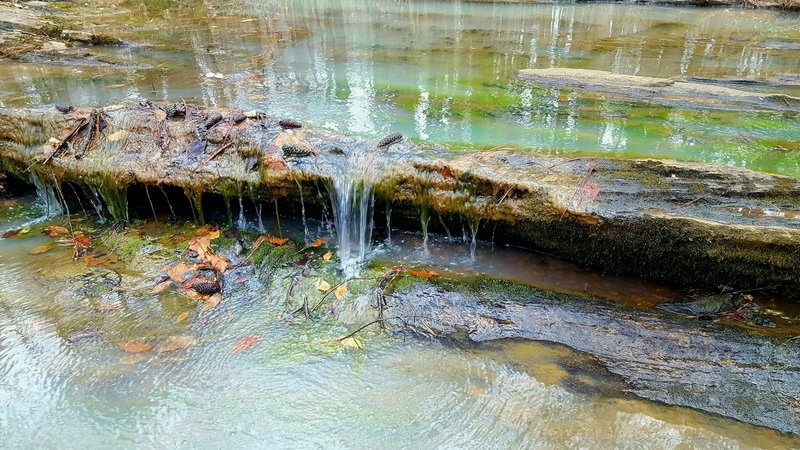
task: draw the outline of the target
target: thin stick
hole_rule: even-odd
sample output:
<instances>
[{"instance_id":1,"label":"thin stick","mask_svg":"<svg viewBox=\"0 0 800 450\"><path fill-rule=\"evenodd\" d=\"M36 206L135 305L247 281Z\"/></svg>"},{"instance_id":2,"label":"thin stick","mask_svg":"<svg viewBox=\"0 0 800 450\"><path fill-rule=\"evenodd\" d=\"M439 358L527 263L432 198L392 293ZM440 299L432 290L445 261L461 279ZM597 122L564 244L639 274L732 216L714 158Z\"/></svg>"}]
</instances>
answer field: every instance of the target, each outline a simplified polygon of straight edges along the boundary
<instances>
[{"instance_id":1,"label":"thin stick","mask_svg":"<svg viewBox=\"0 0 800 450\"><path fill-rule=\"evenodd\" d=\"M144 187L145 187L146 196L147 196L154 219L155 223L158 223L158 220L156 214L149 192L148 186L145 183Z\"/></svg>"}]
</instances>

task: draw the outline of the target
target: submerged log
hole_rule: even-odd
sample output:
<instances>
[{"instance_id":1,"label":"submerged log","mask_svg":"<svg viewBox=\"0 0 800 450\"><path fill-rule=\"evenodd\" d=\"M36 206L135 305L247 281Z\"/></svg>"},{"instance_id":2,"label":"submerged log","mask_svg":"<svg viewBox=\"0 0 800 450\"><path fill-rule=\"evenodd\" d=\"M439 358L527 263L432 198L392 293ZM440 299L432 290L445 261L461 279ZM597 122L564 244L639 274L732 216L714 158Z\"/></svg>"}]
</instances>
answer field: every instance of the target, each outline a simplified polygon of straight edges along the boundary
<instances>
[{"instance_id":1,"label":"submerged log","mask_svg":"<svg viewBox=\"0 0 800 450\"><path fill-rule=\"evenodd\" d=\"M558 68L526 69L518 71L519 77L537 84L546 86L578 88L601 93L607 93L669 105L694 106L728 109L738 109L742 107L771 110L800 112L800 98L782 94L759 93L680 78L662 78L616 74L599 70Z\"/></svg>"},{"instance_id":2,"label":"submerged log","mask_svg":"<svg viewBox=\"0 0 800 450\"><path fill-rule=\"evenodd\" d=\"M433 211L452 224L466 223L496 235L500 241L532 248L612 272L630 274L683 286L733 286L739 289L766 289L800 299L800 182L794 178L706 164L653 160L616 160L601 158L553 158L518 152L452 152L440 147L418 146L406 140L378 149L376 143L317 130L284 128L276 120L259 113L179 105L186 113L169 115L176 105L150 102L95 110L77 107L63 113L55 109L0 109L0 167L25 178L29 169L42 180L89 185L109 193L116 210L130 185L176 186L197 199L205 192L257 199L295 201L304 190L306 204L320 200L331 180L353 171L366 179L378 199L392 204L393 223L417 224L420 210ZM304 150L307 157L283 157L286 146ZM222 120L209 122L218 113Z\"/></svg>"},{"instance_id":3,"label":"submerged log","mask_svg":"<svg viewBox=\"0 0 800 450\"><path fill-rule=\"evenodd\" d=\"M601 299L588 302L586 298L486 280L465 287L449 282L421 282L400 290L389 298L393 316L402 319L389 321L397 329L444 337L466 337L475 343L514 338L558 343L597 357L610 372L622 378L626 386L622 390L647 399L698 409L788 433L800 434L800 384L798 355L800 340L746 334L730 326L678 318L661 311L644 311Z\"/></svg>"}]
</instances>

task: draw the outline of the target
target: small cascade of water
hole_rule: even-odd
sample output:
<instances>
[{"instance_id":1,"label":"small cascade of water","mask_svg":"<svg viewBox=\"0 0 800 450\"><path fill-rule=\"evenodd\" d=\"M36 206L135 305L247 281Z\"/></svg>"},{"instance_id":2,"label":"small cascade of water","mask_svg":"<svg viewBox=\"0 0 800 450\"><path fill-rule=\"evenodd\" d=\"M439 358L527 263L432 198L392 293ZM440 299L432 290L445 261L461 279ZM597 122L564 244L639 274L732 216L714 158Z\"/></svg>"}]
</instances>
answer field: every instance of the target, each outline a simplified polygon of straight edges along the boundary
<instances>
[{"instance_id":1,"label":"small cascade of water","mask_svg":"<svg viewBox=\"0 0 800 450\"><path fill-rule=\"evenodd\" d=\"M480 224L480 219L478 218L476 219L472 219L468 220L468 224L470 229L471 234L470 249L470 259L474 261L476 258L477 236Z\"/></svg>"},{"instance_id":2,"label":"small cascade of water","mask_svg":"<svg viewBox=\"0 0 800 450\"><path fill-rule=\"evenodd\" d=\"M306 216L304 201L302 186L300 185L299 181L295 180L298 187L300 203L301 205L301 213L302 221L304 232L304 241L307 246L310 241L309 237L309 233Z\"/></svg>"},{"instance_id":3,"label":"small cascade of water","mask_svg":"<svg viewBox=\"0 0 800 450\"><path fill-rule=\"evenodd\" d=\"M385 209L386 221L386 231L387 235L386 239L386 243L390 248L392 245L391 219L392 208L391 210L391 204L387 201Z\"/></svg>"},{"instance_id":4,"label":"small cascade of water","mask_svg":"<svg viewBox=\"0 0 800 450\"><path fill-rule=\"evenodd\" d=\"M447 236L447 240L450 241L453 239L449 228L446 224L441 215L442 214L437 214L437 216L441 225L445 231L445 232Z\"/></svg>"},{"instance_id":5,"label":"small cascade of water","mask_svg":"<svg viewBox=\"0 0 800 450\"><path fill-rule=\"evenodd\" d=\"M373 225L372 212L374 204L374 198L370 183L357 177L352 173L342 177L334 177L329 188L330 193L337 239L338 243L338 253L343 271L348 277L356 274L361 263L368 252L371 239Z\"/></svg>"},{"instance_id":6,"label":"small cascade of water","mask_svg":"<svg viewBox=\"0 0 800 450\"><path fill-rule=\"evenodd\" d=\"M262 233L266 231L263 223L262 212L263 206L261 202L256 202L258 201L254 200L253 201L254 208L256 212L257 220L258 231Z\"/></svg>"},{"instance_id":7,"label":"small cascade of water","mask_svg":"<svg viewBox=\"0 0 800 450\"><path fill-rule=\"evenodd\" d=\"M107 219L105 215L102 201L100 193L98 189L93 186L89 186L89 190L91 195L89 197L89 201L96 213L98 217L99 223L106 223Z\"/></svg>"},{"instance_id":8,"label":"small cascade of water","mask_svg":"<svg viewBox=\"0 0 800 450\"><path fill-rule=\"evenodd\" d=\"M164 189L163 186L159 185L159 187L166 201L170 211L171 216L173 220L177 217L174 210L167 193Z\"/></svg>"},{"instance_id":9,"label":"small cascade of water","mask_svg":"<svg viewBox=\"0 0 800 450\"><path fill-rule=\"evenodd\" d=\"M426 204L421 205L421 212L420 216L421 226L423 234L423 251L426 255L429 254L428 241L428 226L430 219L430 207Z\"/></svg>"},{"instance_id":10,"label":"small cascade of water","mask_svg":"<svg viewBox=\"0 0 800 450\"><path fill-rule=\"evenodd\" d=\"M61 204L56 196L55 187L53 184L43 181L33 172L31 172L31 181L34 185L36 189L38 199L44 206L45 217L53 217L62 213L62 208Z\"/></svg>"},{"instance_id":11,"label":"small cascade of water","mask_svg":"<svg viewBox=\"0 0 800 450\"><path fill-rule=\"evenodd\" d=\"M239 207L239 213L237 227L238 229L243 230L247 228L247 224L246 219L244 214L243 199L241 195L240 195L238 199Z\"/></svg>"}]
</instances>

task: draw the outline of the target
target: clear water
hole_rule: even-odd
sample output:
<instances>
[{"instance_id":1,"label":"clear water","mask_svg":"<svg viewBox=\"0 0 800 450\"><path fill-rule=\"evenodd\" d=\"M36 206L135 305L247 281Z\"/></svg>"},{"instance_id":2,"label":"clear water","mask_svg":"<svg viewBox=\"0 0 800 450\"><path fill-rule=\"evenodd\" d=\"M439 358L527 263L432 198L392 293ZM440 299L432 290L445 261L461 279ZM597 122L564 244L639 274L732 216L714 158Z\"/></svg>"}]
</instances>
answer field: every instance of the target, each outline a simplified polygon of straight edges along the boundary
<instances>
[{"instance_id":1,"label":"clear water","mask_svg":"<svg viewBox=\"0 0 800 450\"><path fill-rule=\"evenodd\" d=\"M0 106L35 106L47 103L99 104L153 98L183 99L212 106L234 106L302 120L316 126L378 139L390 131L400 131L417 141L449 144L456 148L516 147L549 154L597 155L670 158L705 161L800 176L800 119L792 114L671 108L586 93L533 86L515 80L515 71L529 67L569 67L598 69L618 73L670 77L678 75L770 81L774 85L752 89L799 95L800 51L769 48L768 40L800 41L800 14L730 9L665 8L622 5L560 5L498 4L474 2L345 0L336 2L304 0L245 0L223 4L191 2L168 6L156 1L133 5L136 14L109 14L102 22L102 30L144 44L128 48L99 50L107 59L152 67L139 69L77 66L60 67L0 62ZM224 73L225 79L205 78L208 72Z\"/></svg>"},{"instance_id":2,"label":"clear water","mask_svg":"<svg viewBox=\"0 0 800 450\"><path fill-rule=\"evenodd\" d=\"M70 245L36 255L29 252L53 239L32 233L0 242L0 440L5 448L213 447L550 448L576 447L679 448L797 448L797 439L714 416L633 399L589 357L561 347L531 342L502 342L466 348L401 336L379 335L370 330L360 336L364 349L345 348L336 340L352 329L334 321L285 320L282 291L253 290L227 297L217 310L204 313L175 293L151 293L154 275L174 256L155 245L147 263L120 267L122 286L103 295L125 300L125 308L105 311L75 281L92 270L82 261L72 261ZM658 107L582 93L534 88L514 80L514 70L527 67L570 66L658 76L692 75L766 80L800 72L798 52L763 49L756 44L768 38L800 39L797 15L767 12L598 5L525 5L422 1L288 1L186 2L174 6L152 1L133 5L134 14L112 14L97 20L124 39L147 42L145 46L100 50L110 59L153 66L147 69L39 65L0 61L0 106L35 106L50 103L98 104L150 98L184 99L213 106L253 108L351 134L376 138L400 130L415 140L464 147L514 146L547 153L653 156L707 161L799 175L798 117L769 113L708 111ZM645 307L677 295L669 289L631 279L610 279L559 261L480 243L452 243L433 236L424 247L420 235L395 234L391 248L380 248L376 254L390 262L433 263L456 274L482 273L562 291L589 291ZM169 353L126 354L114 342L135 338L159 346L175 335L197 338L197 346ZM44 213L28 199L0 201L0 230L26 225ZM230 352L238 338L258 334L258 343L243 353ZM104 335L72 344L67 337L86 330L103 331ZM598 386L597 393L573 389L575 380ZM798 95L796 85L764 89ZM156 233L167 237L179 231L162 224ZM347 241L361 252L362 235ZM189 311L191 319L176 323L176 316ZM224 73L225 79L204 77L211 71ZM275 225L265 217L267 232L276 233Z\"/></svg>"}]
</instances>

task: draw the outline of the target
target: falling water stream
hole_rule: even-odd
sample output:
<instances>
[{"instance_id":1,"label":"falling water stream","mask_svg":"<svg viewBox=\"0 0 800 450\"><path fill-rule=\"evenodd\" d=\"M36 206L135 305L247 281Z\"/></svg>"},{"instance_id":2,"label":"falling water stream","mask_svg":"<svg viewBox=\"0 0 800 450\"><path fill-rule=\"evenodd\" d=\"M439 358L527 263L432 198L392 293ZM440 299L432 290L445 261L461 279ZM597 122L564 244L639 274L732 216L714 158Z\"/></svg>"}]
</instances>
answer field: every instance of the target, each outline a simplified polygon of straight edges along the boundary
<instances>
[{"instance_id":1,"label":"falling water stream","mask_svg":"<svg viewBox=\"0 0 800 450\"><path fill-rule=\"evenodd\" d=\"M84 196L97 214L72 214L74 226L97 235L93 257L112 256L104 266L73 256L74 244L33 231L0 242L0 446L11 448L209 447L454 448L798 448L797 437L684 408L637 399L592 356L550 343L515 341L462 345L379 333L374 327L359 335L363 348L345 347L338 339L355 329L334 320L343 305L374 306L372 291L360 296L354 283L337 306L321 306L313 320L286 316L287 282L296 272L296 265L239 273L224 286L224 301L211 311L172 290L155 292L153 279L185 255L185 246L199 226L178 221L183 209L199 222L226 223L223 211L204 211L199 193L186 191L186 198L164 194L167 218L130 227L133 245L109 232L108 213L127 216L115 193L89 186ZM650 105L570 90L536 88L515 80L514 71L528 67L574 67L662 77L677 75L749 80L757 90L799 95L800 49L777 49L769 43L800 42L800 16L794 13L729 9L639 7L630 5L524 4L421 0L391 1L244 0L244 4L193 0L168 6L161 2L143 2L132 15L111 13L95 21L137 45L94 49L105 59L126 64L50 65L0 59L0 107L41 106L58 102L90 106L162 98L266 112L313 126L377 141L388 132L400 131L410 140L468 148L500 146L557 155L649 156L702 161L793 175L800 175L800 121L790 114L692 109ZM574 292L648 310L683 293L638 279L605 275L548 256L476 240L480 221L464 224L460 240L426 233L432 211L423 207L419 233L387 229L385 244L373 242L374 180L380 170L369 161L374 148L350 148L327 189L300 199L302 218L280 217L258 202L245 209L240 195L237 225L271 235L284 233L302 246L334 234L329 250L338 258L313 276L333 282L335 276L354 277L370 258L379 266L431 266L444 276L500 278L554 292ZM58 222L64 212L55 187L33 176L39 198L0 199L0 231ZM116 342L136 338L160 348L174 336L194 336L197 345L174 352L124 353ZM777 302L769 306L797 324L800 309ZM240 338L257 335L258 343L244 353L231 352ZM259 276L276 269L280 281L267 286ZM305 217L312 203L322 208L319 218ZM314 278L305 294L319 300ZM69 338L88 331L92 337L74 341ZM391 205L386 205L386 224L391 227Z\"/></svg>"}]
</instances>

